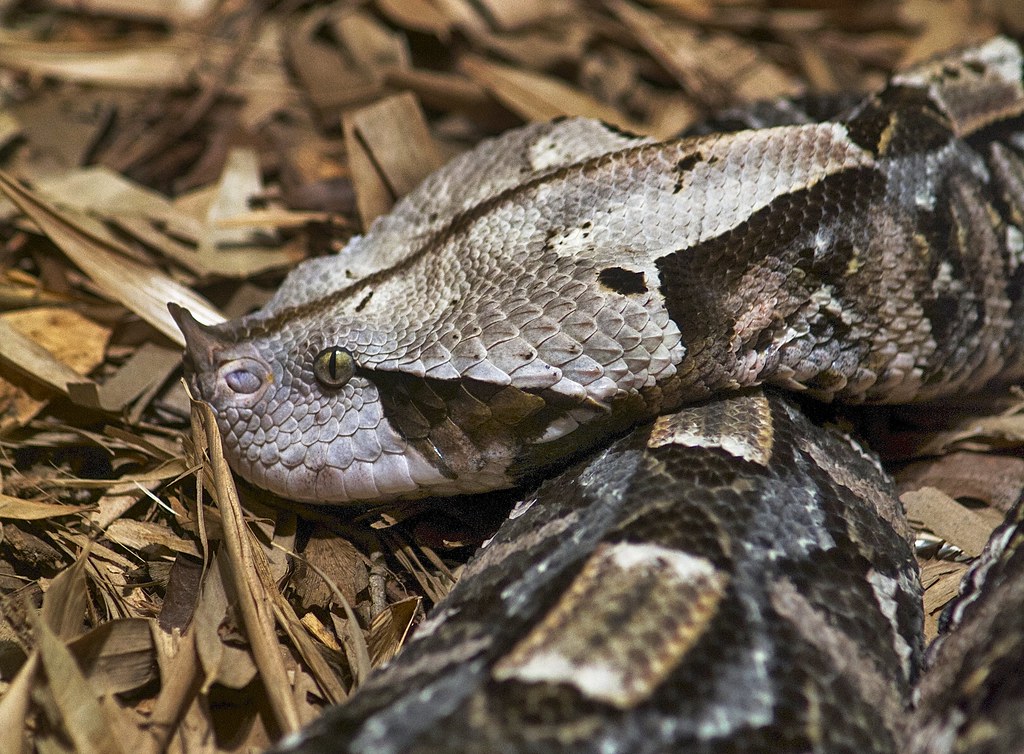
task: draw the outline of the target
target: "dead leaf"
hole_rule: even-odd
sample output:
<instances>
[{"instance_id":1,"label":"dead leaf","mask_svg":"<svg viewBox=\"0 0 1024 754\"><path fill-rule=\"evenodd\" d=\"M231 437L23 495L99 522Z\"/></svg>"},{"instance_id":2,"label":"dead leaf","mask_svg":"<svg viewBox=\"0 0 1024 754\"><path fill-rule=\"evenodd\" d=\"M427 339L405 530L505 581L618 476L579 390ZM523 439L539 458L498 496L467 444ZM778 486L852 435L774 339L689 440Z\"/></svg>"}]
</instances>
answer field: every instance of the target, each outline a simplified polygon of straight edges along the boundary
<instances>
[{"instance_id":1,"label":"dead leaf","mask_svg":"<svg viewBox=\"0 0 1024 754\"><path fill-rule=\"evenodd\" d=\"M899 497L905 506L910 523L917 528L925 528L958 548L971 557L976 557L981 554L994 526L976 513L966 508L939 490L930 487L926 487L918 490L905 492Z\"/></svg>"},{"instance_id":2,"label":"dead leaf","mask_svg":"<svg viewBox=\"0 0 1024 754\"><path fill-rule=\"evenodd\" d=\"M1004 513L1008 511L1019 498L1024 487L1024 458L1009 455L956 451L937 458L914 462L899 471L897 478L902 489L914 489L926 486L938 488L953 498L968 498L979 500Z\"/></svg>"},{"instance_id":3,"label":"dead leaf","mask_svg":"<svg viewBox=\"0 0 1024 754\"><path fill-rule=\"evenodd\" d=\"M226 557L244 626L254 659L267 690L270 703L278 723L285 733L297 731L300 726L297 710L276 640L273 600L256 570L262 566L266 570L265 558L245 525L231 473L224 458L216 420L209 404L194 401L192 406L195 413L193 439L197 447L202 447L197 434L204 431L205 444L217 493L218 508L221 514Z\"/></svg>"},{"instance_id":4,"label":"dead leaf","mask_svg":"<svg viewBox=\"0 0 1024 754\"><path fill-rule=\"evenodd\" d=\"M380 667L396 656L404 644L421 603L421 597L411 597L389 605L388 609L376 616L371 623L367 642L370 649L372 664L374 668Z\"/></svg>"},{"instance_id":5,"label":"dead leaf","mask_svg":"<svg viewBox=\"0 0 1024 754\"><path fill-rule=\"evenodd\" d=\"M35 635L42 667L48 679L47 690L59 715L65 733L73 742L76 752L83 754L126 754L131 748L131 741L126 739L127 730L120 727L109 717L105 708L100 703L69 649L48 626L45 620L37 619L35 623Z\"/></svg>"},{"instance_id":6,"label":"dead leaf","mask_svg":"<svg viewBox=\"0 0 1024 754\"><path fill-rule=\"evenodd\" d=\"M88 510L90 506L77 506L26 500L0 493L0 519L13 520L36 520L76 514Z\"/></svg>"},{"instance_id":7,"label":"dead leaf","mask_svg":"<svg viewBox=\"0 0 1024 754\"><path fill-rule=\"evenodd\" d=\"M0 317L0 362L28 376L37 382L59 392L68 393L68 385L73 383L88 382L70 367L57 359L47 350L33 340L22 334L4 319Z\"/></svg>"},{"instance_id":8,"label":"dead leaf","mask_svg":"<svg viewBox=\"0 0 1024 754\"><path fill-rule=\"evenodd\" d=\"M69 644L69 648L94 692L98 695L108 695L127 692L140 688L157 677L157 663L149 621L142 619L121 619L104 623L79 637Z\"/></svg>"},{"instance_id":9,"label":"dead leaf","mask_svg":"<svg viewBox=\"0 0 1024 754\"><path fill-rule=\"evenodd\" d=\"M340 591L349 604L357 605L357 595L368 587L369 572L365 558L354 545L327 529L318 526L311 535L303 552L303 561L300 561L292 578L292 586L301 604L307 609L313 606L325 607L331 602L332 591L324 579L329 579ZM317 567L319 572L307 571L305 567L307 563Z\"/></svg>"},{"instance_id":10,"label":"dead leaf","mask_svg":"<svg viewBox=\"0 0 1024 754\"><path fill-rule=\"evenodd\" d=\"M89 553L87 549L75 560L73 564L59 573L50 583L44 594L40 615L41 620L57 641L62 642L78 637L82 632L88 600L85 575Z\"/></svg>"},{"instance_id":11,"label":"dead leaf","mask_svg":"<svg viewBox=\"0 0 1024 754\"><path fill-rule=\"evenodd\" d=\"M92 14L116 16L134 20L159 21L174 24L180 24L201 18L210 12L215 0L48 0L47 4L63 8L69 11L87 11Z\"/></svg>"},{"instance_id":12,"label":"dead leaf","mask_svg":"<svg viewBox=\"0 0 1024 754\"><path fill-rule=\"evenodd\" d=\"M28 719L32 690L36 682L36 675L40 666L38 651L33 651L6 688L0 699L0 725L7 733L0 737L0 754L23 754L24 746L29 728Z\"/></svg>"},{"instance_id":13,"label":"dead leaf","mask_svg":"<svg viewBox=\"0 0 1024 754\"><path fill-rule=\"evenodd\" d=\"M958 595L962 579L968 568L968 563L932 559L924 562L921 567L921 581L924 593L925 637L926 644L938 635L938 624L942 610Z\"/></svg>"},{"instance_id":14,"label":"dead leaf","mask_svg":"<svg viewBox=\"0 0 1024 754\"><path fill-rule=\"evenodd\" d=\"M205 324L215 324L224 320L218 311L203 298L154 269L117 254L117 250L96 239L71 218L54 208L31 191L21 186L4 173L0 172L0 190L7 194L74 263L83 270L104 293L141 317L173 342L184 347L184 339L166 308L167 302L172 301L190 309L196 319Z\"/></svg>"},{"instance_id":15,"label":"dead leaf","mask_svg":"<svg viewBox=\"0 0 1024 754\"><path fill-rule=\"evenodd\" d=\"M622 129L639 134L647 132L644 124L635 121L615 108L600 102L583 92L553 77L496 63L475 55L464 55L460 61L460 70L489 91L507 107L527 121L543 121L566 116L582 116L602 120Z\"/></svg>"},{"instance_id":16,"label":"dead leaf","mask_svg":"<svg viewBox=\"0 0 1024 754\"><path fill-rule=\"evenodd\" d=\"M68 45L16 41L9 37L5 40L0 35L0 66L21 70L37 75L53 76L69 82L79 82L102 86L132 87L144 89L161 88L182 88L188 84L190 73L194 65L194 52L172 44L159 44L142 47L131 46L106 49L69 49Z\"/></svg>"}]
</instances>

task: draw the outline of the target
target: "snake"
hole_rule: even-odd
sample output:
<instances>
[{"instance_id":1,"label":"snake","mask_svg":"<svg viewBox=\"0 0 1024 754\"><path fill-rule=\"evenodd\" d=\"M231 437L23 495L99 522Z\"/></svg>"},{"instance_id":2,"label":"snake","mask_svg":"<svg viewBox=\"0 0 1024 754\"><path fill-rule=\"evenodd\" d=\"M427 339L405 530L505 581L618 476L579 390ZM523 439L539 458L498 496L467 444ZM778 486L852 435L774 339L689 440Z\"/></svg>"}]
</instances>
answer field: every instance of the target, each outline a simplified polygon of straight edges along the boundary
<instances>
[{"instance_id":1,"label":"snake","mask_svg":"<svg viewBox=\"0 0 1024 754\"><path fill-rule=\"evenodd\" d=\"M299 264L261 311L211 326L170 304L187 342L185 368L192 393L214 406L228 461L240 476L284 498L330 505L491 492L573 466L526 497L397 660L290 746L302 752L900 751L913 737L903 718L922 667L920 590L905 521L885 474L858 443L809 422L779 390L846 404L932 401L1024 379L1024 56L1014 40L998 37L895 73L882 88L823 118L776 107L760 127L719 130L660 142L579 117L528 125L477 145L435 172L338 254ZM957 740L948 715L920 725L918 742Z\"/></svg>"}]
</instances>

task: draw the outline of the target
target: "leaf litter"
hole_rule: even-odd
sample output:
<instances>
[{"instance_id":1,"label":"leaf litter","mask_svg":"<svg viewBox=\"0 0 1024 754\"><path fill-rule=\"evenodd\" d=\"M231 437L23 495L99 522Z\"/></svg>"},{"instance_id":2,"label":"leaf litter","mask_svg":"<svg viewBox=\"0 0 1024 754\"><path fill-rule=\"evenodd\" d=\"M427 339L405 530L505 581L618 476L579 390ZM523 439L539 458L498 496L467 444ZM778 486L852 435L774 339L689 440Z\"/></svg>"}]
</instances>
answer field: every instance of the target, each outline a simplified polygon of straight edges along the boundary
<instances>
[{"instance_id":1,"label":"leaf litter","mask_svg":"<svg viewBox=\"0 0 1024 754\"><path fill-rule=\"evenodd\" d=\"M205 323L248 312L267 300L288 269L303 259L336 252L437 166L482 139L528 120L582 114L657 137L670 137L717 110L757 98L877 86L894 67L1001 30L1023 34L1021 0L871 2L732 0L387 0L270 4L204 0L177 3L131 0L15 0L0 7L0 721L0 752L229 752L259 750L311 719L326 704L344 701L369 672L395 655L426 611L449 591L469 555L494 532L515 497L380 506L339 511L280 502L230 477L208 409L192 402L179 378L181 336L166 312L168 300L187 306ZM873 413L863 425L887 459L918 532L930 632L967 564L1024 487L1024 398L1013 392L945 407Z\"/></svg>"}]
</instances>

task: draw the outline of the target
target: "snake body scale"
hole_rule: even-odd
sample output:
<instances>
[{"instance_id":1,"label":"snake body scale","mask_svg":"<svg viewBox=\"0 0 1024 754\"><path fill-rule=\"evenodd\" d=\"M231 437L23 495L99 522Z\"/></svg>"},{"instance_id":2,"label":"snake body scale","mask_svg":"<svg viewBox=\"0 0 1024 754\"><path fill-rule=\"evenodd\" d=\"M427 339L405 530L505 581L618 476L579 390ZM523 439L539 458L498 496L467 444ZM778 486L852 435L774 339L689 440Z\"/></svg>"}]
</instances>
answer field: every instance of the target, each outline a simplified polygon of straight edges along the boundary
<instances>
[{"instance_id":1,"label":"snake body scale","mask_svg":"<svg viewBox=\"0 0 1024 754\"><path fill-rule=\"evenodd\" d=\"M958 738L956 702L927 689L917 729L903 715L921 666L920 591L902 512L884 475L857 445L805 420L787 400L758 385L854 403L928 400L1024 378L1024 57L1018 44L1002 37L897 73L884 88L834 116L809 122L784 115L768 126L657 143L579 118L527 126L476 147L439 170L340 254L298 266L263 310L223 325L205 326L171 306L188 342L186 365L193 391L214 406L232 468L256 484L296 500L337 503L500 489L655 416L660 417L542 486L479 554L403 655L298 741L301 752L899 751L909 741L921 751L949 751Z\"/></svg>"}]
</instances>

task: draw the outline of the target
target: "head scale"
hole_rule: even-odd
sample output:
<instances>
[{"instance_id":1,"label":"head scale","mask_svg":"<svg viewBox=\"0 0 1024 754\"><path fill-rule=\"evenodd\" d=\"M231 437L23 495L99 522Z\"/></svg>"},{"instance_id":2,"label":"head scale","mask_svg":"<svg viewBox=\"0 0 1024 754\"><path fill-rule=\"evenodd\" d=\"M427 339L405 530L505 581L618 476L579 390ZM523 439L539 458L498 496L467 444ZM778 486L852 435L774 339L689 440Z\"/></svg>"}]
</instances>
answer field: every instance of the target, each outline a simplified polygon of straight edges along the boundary
<instances>
[{"instance_id":1,"label":"head scale","mask_svg":"<svg viewBox=\"0 0 1024 754\"><path fill-rule=\"evenodd\" d=\"M187 341L186 376L194 396L214 406L228 461L237 472L254 483L287 498L314 503L345 503L489 489L507 484L503 471L510 461L489 450L476 448L444 416L459 395L433 393L421 377L374 371L374 354L383 338L374 334L367 323L334 318L328 328L301 317L285 321L285 326L265 327L258 314L214 326L200 324L186 309L170 303L169 308ZM446 457L466 459L448 464ZM415 381L413 389L403 383Z\"/></svg>"}]
</instances>

